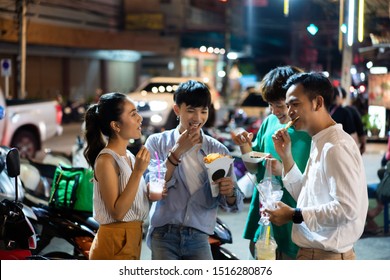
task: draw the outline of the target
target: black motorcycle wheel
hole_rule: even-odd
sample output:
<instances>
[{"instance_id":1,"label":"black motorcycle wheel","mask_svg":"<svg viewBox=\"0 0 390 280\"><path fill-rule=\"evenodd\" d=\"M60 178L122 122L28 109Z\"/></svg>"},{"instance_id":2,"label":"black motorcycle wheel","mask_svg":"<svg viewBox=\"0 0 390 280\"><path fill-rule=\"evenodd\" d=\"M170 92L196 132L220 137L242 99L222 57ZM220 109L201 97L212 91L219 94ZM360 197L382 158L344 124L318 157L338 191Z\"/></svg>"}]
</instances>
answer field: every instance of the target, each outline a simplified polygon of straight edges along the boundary
<instances>
[{"instance_id":1,"label":"black motorcycle wheel","mask_svg":"<svg viewBox=\"0 0 390 280\"><path fill-rule=\"evenodd\" d=\"M225 248L224 248L220 246L209 246L211 247L212 255L214 260L239 260L237 256Z\"/></svg>"}]
</instances>

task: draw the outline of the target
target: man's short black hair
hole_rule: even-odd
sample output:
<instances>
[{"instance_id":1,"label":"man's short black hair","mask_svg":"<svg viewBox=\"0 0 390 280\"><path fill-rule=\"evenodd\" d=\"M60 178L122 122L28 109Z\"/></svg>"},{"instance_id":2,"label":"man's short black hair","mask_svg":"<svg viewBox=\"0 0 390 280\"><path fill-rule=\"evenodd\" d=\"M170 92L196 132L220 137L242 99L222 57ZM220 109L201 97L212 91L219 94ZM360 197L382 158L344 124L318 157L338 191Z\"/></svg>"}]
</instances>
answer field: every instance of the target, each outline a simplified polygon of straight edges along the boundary
<instances>
[{"instance_id":1,"label":"man's short black hair","mask_svg":"<svg viewBox=\"0 0 390 280\"><path fill-rule=\"evenodd\" d=\"M324 100L324 104L325 108L329 108L332 103L333 95L333 86L329 80L324 74L316 72L312 72L310 73L301 73L295 74L288 79L284 87L287 90L293 85L301 84L304 89L304 93L308 96L309 100L314 100L318 96L322 96Z\"/></svg>"},{"instance_id":2,"label":"man's short black hair","mask_svg":"<svg viewBox=\"0 0 390 280\"><path fill-rule=\"evenodd\" d=\"M209 89L206 84L198 81L193 80L189 80L186 82L181 83L175 92L173 97L175 103L179 106L184 103L187 105L194 107L205 107L210 108L211 104L211 95Z\"/></svg>"},{"instance_id":3,"label":"man's short black hair","mask_svg":"<svg viewBox=\"0 0 390 280\"><path fill-rule=\"evenodd\" d=\"M260 84L260 88L263 99L268 102L276 102L281 100L285 100L286 94L287 89L284 89L283 86L287 79L294 74L303 72L303 70L295 66L286 65L288 66L282 66L274 68L265 75Z\"/></svg>"}]
</instances>

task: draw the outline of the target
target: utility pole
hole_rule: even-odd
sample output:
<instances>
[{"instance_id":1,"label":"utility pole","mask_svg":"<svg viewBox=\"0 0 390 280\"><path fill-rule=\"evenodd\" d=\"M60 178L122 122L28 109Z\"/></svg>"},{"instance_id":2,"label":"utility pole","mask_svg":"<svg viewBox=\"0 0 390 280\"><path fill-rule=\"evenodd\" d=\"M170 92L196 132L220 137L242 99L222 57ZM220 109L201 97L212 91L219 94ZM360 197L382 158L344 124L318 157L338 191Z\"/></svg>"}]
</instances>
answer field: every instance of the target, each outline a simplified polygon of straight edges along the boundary
<instances>
[{"instance_id":1,"label":"utility pole","mask_svg":"<svg viewBox=\"0 0 390 280\"><path fill-rule=\"evenodd\" d=\"M26 24L27 0L18 0L17 4L17 8L19 28L19 53L17 61L18 65L17 81L18 87L18 97L21 99L25 99L26 95L25 85L26 75Z\"/></svg>"},{"instance_id":2,"label":"utility pole","mask_svg":"<svg viewBox=\"0 0 390 280\"><path fill-rule=\"evenodd\" d=\"M350 70L352 65L353 57L353 50L352 46L347 46L349 45L345 44L342 51L342 56L341 77L341 86L348 92L349 92L349 88L352 82L351 74ZM349 104L350 100L349 94L347 97L347 101Z\"/></svg>"},{"instance_id":3,"label":"utility pole","mask_svg":"<svg viewBox=\"0 0 390 280\"><path fill-rule=\"evenodd\" d=\"M226 1L225 5L225 33L224 38L225 52L224 57L225 71L225 75L223 79L222 89L221 90L221 94L224 98L226 103L227 103L230 93L229 95L229 78L230 68L231 68L229 60L227 56L231 49L231 1Z\"/></svg>"}]
</instances>

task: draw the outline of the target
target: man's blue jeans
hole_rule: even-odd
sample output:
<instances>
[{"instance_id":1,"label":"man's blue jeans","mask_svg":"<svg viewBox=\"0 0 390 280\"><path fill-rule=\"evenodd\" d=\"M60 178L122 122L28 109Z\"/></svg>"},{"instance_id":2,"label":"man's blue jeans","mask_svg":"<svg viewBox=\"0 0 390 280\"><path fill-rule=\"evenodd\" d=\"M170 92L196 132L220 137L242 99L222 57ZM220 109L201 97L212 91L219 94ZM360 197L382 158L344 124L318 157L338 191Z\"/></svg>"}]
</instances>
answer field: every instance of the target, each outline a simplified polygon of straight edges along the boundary
<instances>
[{"instance_id":1,"label":"man's blue jeans","mask_svg":"<svg viewBox=\"0 0 390 280\"><path fill-rule=\"evenodd\" d=\"M209 236L205 233L193 228L177 225L170 224L161 227L155 228L151 237L151 242L152 260L213 260L210 247L208 239Z\"/></svg>"}]
</instances>

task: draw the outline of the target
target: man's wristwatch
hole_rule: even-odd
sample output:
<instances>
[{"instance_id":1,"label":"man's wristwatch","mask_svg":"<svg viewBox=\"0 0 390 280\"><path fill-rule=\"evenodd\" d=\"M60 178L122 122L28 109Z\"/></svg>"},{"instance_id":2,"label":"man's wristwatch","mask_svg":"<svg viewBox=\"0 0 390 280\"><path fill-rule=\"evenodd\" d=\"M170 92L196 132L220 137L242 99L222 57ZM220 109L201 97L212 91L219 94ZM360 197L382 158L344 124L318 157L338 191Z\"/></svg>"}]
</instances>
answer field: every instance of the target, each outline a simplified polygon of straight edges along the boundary
<instances>
[{"instance_id":1,"label":"man's wristwatch","mask_svg":"<svg viewBox=\"0 0 390 280\"><path fill-rule=\"evenodd\" d=\"M294 213L292 217L292 219L293 223L297 224L301 224L303 222L303 218L302 213L300 208L295 208Z\"/></svg>"}]
</instances>

